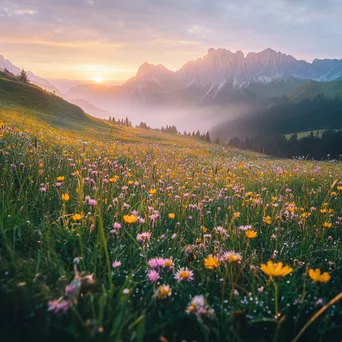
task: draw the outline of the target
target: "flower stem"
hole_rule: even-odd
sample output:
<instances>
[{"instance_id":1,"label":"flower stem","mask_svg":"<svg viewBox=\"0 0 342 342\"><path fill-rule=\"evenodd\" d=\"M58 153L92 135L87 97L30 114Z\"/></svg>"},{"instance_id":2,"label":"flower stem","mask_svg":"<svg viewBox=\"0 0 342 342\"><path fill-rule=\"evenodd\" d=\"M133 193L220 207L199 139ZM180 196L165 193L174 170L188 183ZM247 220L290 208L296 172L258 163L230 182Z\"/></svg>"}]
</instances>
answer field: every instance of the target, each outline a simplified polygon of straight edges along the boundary
<instances>
[{"instance_id":1,"label":"flower stem","mask_svg":"<svg viewBox=\"0 0 342 342\"><path fill-rule=\"evenodd\" d=\"M275 297L274 296L275 302L275 313L277 316L279 312L278 301L278 286L276 282L277 281L274 281Z\"/></svg>"}]
</instances>

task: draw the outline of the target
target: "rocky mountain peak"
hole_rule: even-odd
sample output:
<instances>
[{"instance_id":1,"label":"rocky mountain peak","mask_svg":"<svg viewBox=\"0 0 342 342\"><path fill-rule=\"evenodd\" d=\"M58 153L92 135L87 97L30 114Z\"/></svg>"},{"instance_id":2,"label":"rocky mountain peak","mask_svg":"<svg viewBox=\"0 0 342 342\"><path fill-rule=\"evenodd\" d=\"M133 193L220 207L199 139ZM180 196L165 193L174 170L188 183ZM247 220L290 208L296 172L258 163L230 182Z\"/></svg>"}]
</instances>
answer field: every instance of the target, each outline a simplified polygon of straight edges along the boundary
<instances>
[{"instance_id":1,"label":"rocky mountain peak","mask_svg":"<svg viewBox=\"0 0 342 342\"><path fill-rule=\"evenodd\" d=\"M136 75L136 77L137 79L148 78L150 77L164 75L166 74L173 73L164 66L160 64L158 65L148 64L150 63L145 62L140 66Z\"/></svg>"}]
</instances>

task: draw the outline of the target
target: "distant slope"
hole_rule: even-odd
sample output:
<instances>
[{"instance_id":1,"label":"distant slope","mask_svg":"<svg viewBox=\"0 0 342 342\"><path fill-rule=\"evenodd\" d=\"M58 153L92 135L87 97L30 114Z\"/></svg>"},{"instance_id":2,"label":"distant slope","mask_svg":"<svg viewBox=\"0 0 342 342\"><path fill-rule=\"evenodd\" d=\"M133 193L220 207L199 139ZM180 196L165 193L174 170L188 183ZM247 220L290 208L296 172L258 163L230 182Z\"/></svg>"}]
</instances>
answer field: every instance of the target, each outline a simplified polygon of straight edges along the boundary
<instances>
[{"instance_id":1,"label":"distant slope","mask_svg":"<svg viewBox=\"0 0 342 342\"><path fill-rule=\"evenodd\" d=\"M311 81L301 85L294 89L294 91L289 94L289 99L295 101L300 101L304 99L311 99L317 96L322 95L328 99L332 99L337 98L342 99L342 79L336 81L330 82L319 82Z\"/></svg>"},{"instance_id":2,"label":"distant slope","mask_svg":"<svg viewBox=\"0 0 342 342\"><path fill-rule=\"evenodd\" d=\"M332 98L328 98L321 96L317 96L312 99L304 99L300 101L296 101L284 100L271 107L263 109L252 115L243 117L223 123L215 127L211 131L212 138L218 137L224 140L228 140L234 137L244 138L259 135L286 134L320 130L329 130L342 129L342 99Z\"/></svg>"},{"instance_id":3,"label":"distant slope","mask_svg":"<svg viewBox=\"0 0 342 342\"><path fill-rule=\"evenodd\" d=\"M298 87L299 87L307 82L306 80L298 79L291 77L290 78L274 80L268 83L252 83L248 85L248 89L250 90L262 98L282 97L290 94Z\"/></svg>"},{"instance_id":4,"label":"distant slope","mask_svg":"<svg viewBox=\"0 0 342 342\"><path fill-rule=\"evenodd\" d=\"M108 119L109 116L111 116L110 112L103 110L93 105L85 100L81 99L69 99L69 102L78 106L84 110L85 112L90 114L99 118Z\"/></svg>"},{"instance_id":5,"label":"distant slope","mask_svg":"<svg viewBox=\"0 0 342 342\"><path fill-rule=\"evenodd\" d=\"M0 54L0 71L3 71L5 68L15 75L18 75L21 71L21 69L15 65L10 62L12 61L10 61ZM38 76L37 76L30 71L27 72L29 78L31 82L42 87L50 88L49 90L55 89L55 87L48 81Z\"/></svg>"}]
</instances>

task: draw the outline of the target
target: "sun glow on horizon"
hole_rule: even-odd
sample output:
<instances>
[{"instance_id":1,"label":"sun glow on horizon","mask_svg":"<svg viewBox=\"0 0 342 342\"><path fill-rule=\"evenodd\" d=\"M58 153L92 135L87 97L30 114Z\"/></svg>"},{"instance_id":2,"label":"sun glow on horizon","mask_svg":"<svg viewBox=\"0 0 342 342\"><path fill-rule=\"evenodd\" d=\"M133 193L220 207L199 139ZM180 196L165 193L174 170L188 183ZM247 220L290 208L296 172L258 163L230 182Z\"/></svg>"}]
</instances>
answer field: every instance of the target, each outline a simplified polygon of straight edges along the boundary
<instances>
[{"instance_id":1,"label":"sun glow on horizon","mask_svg":"<svg viewBox=\"0 0 342 342\"><path fill-rule=\"evenodd\" d=\"M103 82L105 80L101 77L95 77L94 80L97 84L99 84Z\"/></svg>"}]
</instances>

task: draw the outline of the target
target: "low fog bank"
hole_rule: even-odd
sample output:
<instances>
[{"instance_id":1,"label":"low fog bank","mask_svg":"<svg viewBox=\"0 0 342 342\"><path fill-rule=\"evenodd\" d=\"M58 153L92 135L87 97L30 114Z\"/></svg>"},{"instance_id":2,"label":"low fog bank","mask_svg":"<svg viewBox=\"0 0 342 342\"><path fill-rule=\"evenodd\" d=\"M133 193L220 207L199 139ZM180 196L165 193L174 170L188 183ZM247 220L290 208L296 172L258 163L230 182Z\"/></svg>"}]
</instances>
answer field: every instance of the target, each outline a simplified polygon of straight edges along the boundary
<instances>
[{"instance_id":1,"label":"low fog bank","mask_svg":"<svg viewBox=\"0 0 342 342\"><path fill-rule=\"evenodd\" d=\"M160 128L167 125L171 126L174 125L181 132L185 131L190 132L199 130L202 132L210 131L221 125L247 115L254 109L251 106L242 104L236 104L224 107L218 106L203 106L199 107L179 106L165 107L123 105L119 107L110 105L103 105L101 109L105 109L105 113L93 112L88 112L93 116L107 120L110 116L116 119L122 119L128 117L134 126L143 122L152 128ZM101 107L98 103L97 107Z\"/></svg>"}]
</instances>

